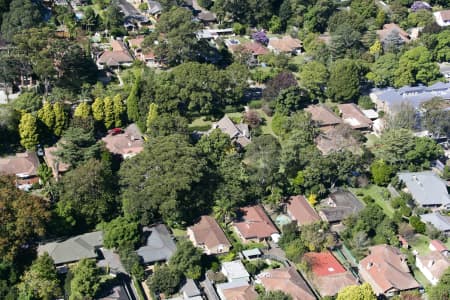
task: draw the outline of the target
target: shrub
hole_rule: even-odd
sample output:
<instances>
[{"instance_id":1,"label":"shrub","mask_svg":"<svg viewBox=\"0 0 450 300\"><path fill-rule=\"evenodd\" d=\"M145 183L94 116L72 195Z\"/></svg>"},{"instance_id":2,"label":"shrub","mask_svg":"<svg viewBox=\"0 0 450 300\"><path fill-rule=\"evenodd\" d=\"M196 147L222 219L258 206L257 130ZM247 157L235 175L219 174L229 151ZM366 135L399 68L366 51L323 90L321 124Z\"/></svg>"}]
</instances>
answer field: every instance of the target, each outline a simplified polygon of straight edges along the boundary
<instances>
[{"instance_id":1,"label":"shrub","mask_svg":"<svg viewBox=\"0 0 450 300\"><path fill-rule=\"evenodd\" d=\"M263 101L261 100L253 100L248 103L248 107L252 109L260 109L262 107L263 103Z\"/></svg>"}]
</instances>

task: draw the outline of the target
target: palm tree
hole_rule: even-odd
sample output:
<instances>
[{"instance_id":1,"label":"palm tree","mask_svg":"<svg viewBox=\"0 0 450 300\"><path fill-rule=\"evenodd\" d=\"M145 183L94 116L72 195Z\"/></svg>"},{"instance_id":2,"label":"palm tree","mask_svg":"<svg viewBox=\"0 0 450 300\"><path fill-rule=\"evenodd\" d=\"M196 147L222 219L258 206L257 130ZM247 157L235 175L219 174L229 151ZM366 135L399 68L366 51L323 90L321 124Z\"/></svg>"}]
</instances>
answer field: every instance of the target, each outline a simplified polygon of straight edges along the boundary
<instances>
[{"instance_id":1,"label":"palm tree","mask_svg":"<svg viewBox=\"0 0 450 300\"><path fill-rule=\"evenodd\" d=\"M221 222L226 224L230 222L232 218L236 217L236 209L231 201L227 199L221 198L215 202L215 205L213 206L213 210L215 218L219 220Z\"/></svg>"}]
</instances>

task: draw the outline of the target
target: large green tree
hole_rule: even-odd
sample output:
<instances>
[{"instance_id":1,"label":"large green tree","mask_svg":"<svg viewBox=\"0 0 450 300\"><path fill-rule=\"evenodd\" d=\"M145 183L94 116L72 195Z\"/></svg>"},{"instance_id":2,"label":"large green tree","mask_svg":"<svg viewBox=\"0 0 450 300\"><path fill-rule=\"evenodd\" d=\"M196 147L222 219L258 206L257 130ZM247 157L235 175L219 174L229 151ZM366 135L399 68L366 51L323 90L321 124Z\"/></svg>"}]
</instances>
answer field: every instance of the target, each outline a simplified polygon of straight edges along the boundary
<instances>
[{"instance_id":1,"label":"large green tree","mask_svg":"<svg viewBox=\"0 0 450 300\"><path fill-rule=\"evenodd\" d=\"M361 285L355 285L349 286L343 289L338 293L337 300L345 300L349 299L356 300L375 300L377 299L375 295L372 290L371 286L367 283L365 283Z\"/></svg>"},{"instance_id":2,"label":"large green tree","mask_svg":"<svg viewBox=\"0 0 450 300\"><path fill-rule=\"evenodd\" d=\"M173 268L187 277L193 279L199 279L202 274L202 266L201 262L202 252L201 250L194 246L190 240L182 240L177 243L177 249L171 257L169 261L169 266Z\"/></svg>"},{"instance_id":3,"label":"large green tree","mask_svg":"<svg viewBox=\"0 0 450 300\"><path fill-rule=\"evenodd\" d=\"M90 300L94 298L100 287L100 269L98 269L94 260L86 259L82 259L75 265L72 271L73 277L70 283L70 291L69 300Z\"/></svg>"},{"instance_id":4,"label":"large green tree","mask_svg":"<svg viewBox=\"0 0 450 300\"><path fill-rule=\"evenodd\" d=\"M123 217L118 217L108 223L101 224L101 229L103 230L104 238L104 243L105 247L110 248L121 249L129 247L130 248L134 248L139 243L140 239L139 231L139 227L138 223L130 221Z\"/></svg>"},{"instance_id":5,"label":"large green tree","mask_svg":"<svg viewBox=\"0 0 450 300\"><path fill-rule=\"evenodd\" d=\"M50 300L62 295L61 294L60 284L56 270L54 266L54 262L50 255L46 252L35 260L32 264L29 270L26 271L22 277L19 285L20 297L22 299L39 299Z\"/></svg>"},{"instance_id":6,"label":"large green tree","mask_svg":"<svg viewBox=\"0 0 450 300\"><path fill-rule=\"evenodd\" d=\"M65 131L59 144L59 149L55 153L62 161L71 165L75 167L81 164L91 158L98 157L99 150L99 146L97 143L92 131L87 131L82 128L76 127L70 127Z\"/></svg>"},{"instance_id":7,"label":"large green tree","mask_svg":"<svg viewBox=\"0 0 450 300\"><path fill-rule=\"evenodd\" d=\"M360 87L360 81L362 69L360 65L353 60L349 59L341 59L333 62L330 68L330 76L328 84L327 92L329 97L334 101L339 102L348 102L353 100L359 95Z\"/></svg>"},{"instance_id":8,"label":"large green tree","mask_svg":"<svg viewBox=\"0 0 450 300\"><path fill-rule=\"evenodd\" d=\"M312 99L316 99L323 100L324 98L324 93L326 85L328 78L328 72L326 67L321 63L317 61L312 61L302 66L299 74L300 80L300 86L304 88L309 92Z\"/></svg>"},{"instance_id":9,"label":"large green tree","mask_svg":"<svg viewBox=\"0 0 450 300\"><path fill-rule=\"evenodd\" d=\"M28 113L24 113L21 118L19 126L20 142L22 146L28 150L32 150L36 147L39 142L39 136L37 124L37 119L33 115Z\"/></svg>"},{"instance_id":10,"label":"large green tree","mask_svg":"<svg viewBox=\"0 0 450 300\"><path fill-rule=\"evenodd\" d=\"M43 21L43 17L38 7L37 3L30 0L12 0L9 7L9 11L3 15L3 19L2 23L1 30L3 37L8 40L12 40L13 36L17 33L22 30L31 28L36 26Z\"/></svg>"},{"instance_id":11,"label":"large green tree","mask_svg":"<svg viewBox=\"0 0 450 300\"><path fill-rule=\"evenodd\" d=\"M198 150L188 143L186 136L176 135L170 135L155 139L138 155L124 162L121 167L120 174L122 192L123 208L126 216L137 219L143 224L149 224L156 216L162 216L164 220L171 223L186 221L205 207L199 194L200 182L203 176L205 163Z\"/></svg>"},{"instance_id":12,"label":"large green tree","mask_svg":"<svg viewBox=\"0 0 450 300\"><path fill-rule=\"evenodd\" d=\"M448 268L445 272L441 277L437 285L434 286L430 288L428 295L430 300L450 299L450 268Z\"/></svg>"}]
</instances>

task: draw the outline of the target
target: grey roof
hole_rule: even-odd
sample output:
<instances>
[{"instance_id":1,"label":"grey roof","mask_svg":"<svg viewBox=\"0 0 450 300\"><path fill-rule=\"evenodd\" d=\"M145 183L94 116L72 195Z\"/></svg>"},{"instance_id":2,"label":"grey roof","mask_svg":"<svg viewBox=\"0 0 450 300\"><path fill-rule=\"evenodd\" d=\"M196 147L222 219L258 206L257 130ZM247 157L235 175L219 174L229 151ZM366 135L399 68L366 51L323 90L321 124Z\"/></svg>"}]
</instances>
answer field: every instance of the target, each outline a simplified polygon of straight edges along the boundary
<instances>
[{"instance_id":1,"label":"grey roof","mask_svg":"<svg viewBox=\"0 0 450 300\"><path fill-rule=\"evenodd\" d=\"M55 265L69 263L78 261L84 258L97 258L97 249L103 245L103 235L102 231L97 231L95 232L88 233L70 238L63 241L47 243L38 247L38 254L41 255L46 252L53 258Z\"/></svg>"},{"instance_id":2,"label":"grey roof","mask_svg":"<svg viewBox=\"0 0 450 300\"><path fill-rule=\"evenodd\" d=\"M230 138L234 138L236 136L240 133L238 128L236 126L226 114L224 117L217 122L216 126L222 131L230 136Z\"/></svg>"},{"instance_id":3,"label":"grey roof","mask_svg":"<svg viewBox=\"0 0 450 300\"><path fill-rule=\"evenodd\" d=\"M217 284L217 289L225 290L244 286L248 286L249 285L247 281L244 279L240 279L236 280L233 280L233 281L220 284Z\"/></svg>"},{"instance_id":4,"label":"grey roof","mask_svg":"<svg viewBox=\"0 0 450 300\"><path fill-rule=\"evenodd\" d=\"M416 202L423 206L430 205L439 205L450 206L450 197L447 191L447 187L446 182L433 172L431 171L426 171L424 172L404 172L398 173L398 178L405 183L408 190L412 195Z\"/></svg>"},{"instance_id":5,"label":"grey roof","mask_svg":"<svg viewBox=\"0 0 450 300\"><path fill-rule=\"evenodd\" d=\"M330 207L325 207L320 209L321 214L325 216L328 222L338 222L348 217L353 214L355 214L362 210L364 206L351 192L345 191L337 191L329 195Z\"/></svg>"},{"instance_id":6,"label":"grey roof","mask_svg":"<svg viewBox=\"0 0 450 300\"><path fill-rule=\"evenodd\" d=\"M372 91L377 97L379 99L384 102L390 107L394 106L399 105L404 102L411 104L414 108L418 109L422 103L426 102L434 97L441 97L444 99L450 99L450 83L437 82L433 85L428 87L422 85L414 87L407 86L397 89L391 87L383 89L373 89Z\"/></svg>"},{"instance_id":7,"label":"grey roof","mask_svg":"<svg viewBox=\"0 0 450 300\"><path fill-rule=\"evenodd\" d=\"M230 280L235 278L239 278L248 277L250 276L243 264L240 260L234 260L236 261L224 262L222 264L222 270L225 270L229 279Z\"/></svg>"},{"instance_id":8,"label":"grey roof","mask_svg":"<svg viewBox=\"0 0 450 300\"><path fill-rule=\"evenodd\" d=\"M201 293L193 279L187 279L185 284L184 285L181 289L181 290L186 296L190 298L198 296L201 296Z\"/></svg>"},{"instance_id":9,"label":"grey roof","mask_svg":"<svg viewBox=\"0 0 450 300\"><path fill-rule=\"evenodd\" d=\"M97 298L97 300L129 300L131 299L125 289L123 285L117 285L105 291L100 294L100 298Z\"/></svg>"},{"instance_id":10,"label":"grey roof","mask_svg":"<svg viewBox=\"0 0 450 300\"><path fill-rule=\"evenodd\" d=\"M159 1L154 1L150 0L148 2L149 7L149 11L147 11L151 14L155 14L160 13L163 9L161 3L157 2Z\"/></svg>"},{"instance_id":11,"label":"grey roof","mask_svg":"<svg viewBox=\"0 0 450 300\"><path fill-rule=\"evenodd\" d=\"M250 135L249 127L246 123L234 124L233 121L226 115L216 123L212 127L211 131L218 128L224 133L229 135L231 139L236 139L237 143L244 147L251 142Z\"/></svg>"},{"instance_id":12,"label":"grey roof","mask_svg":"<svg viewBox=\"0 0 450 300\"><path fill-rule=\"evenodd\" d=\"M172 255L176 251L176 246L167 228L164 224L160 224L153 227L144 227L143 231L145 235L148 235L146 242L146 245L141 247L137 250L137 254L141 257L144 264L147 264L162 261L167 261Z\"/></svg>"},{"instance_id":13,"label":"grey roof","mask_svg":"<svg viewBox=\"0 0 450 300\"><path fill-rule=\"evenodd\" d=\"M258 256L262 254L260 250L258 249L260 248L252 248L254 249L244 250L243 249L242 254L246 257L254 256Z\"/></svg>"},{"instance_id":14,"label":"grey roof","mask_svg":"<svg viewBox=\"0 0 450 300\"><path fill-rule=\"evenodd\" d=\"M445 232L450 231L450 217L441 215L439 212L434 212L428 214L420 215L422 222L426 223L430 223L439 230Z\"/></svg>"}]
</instances>

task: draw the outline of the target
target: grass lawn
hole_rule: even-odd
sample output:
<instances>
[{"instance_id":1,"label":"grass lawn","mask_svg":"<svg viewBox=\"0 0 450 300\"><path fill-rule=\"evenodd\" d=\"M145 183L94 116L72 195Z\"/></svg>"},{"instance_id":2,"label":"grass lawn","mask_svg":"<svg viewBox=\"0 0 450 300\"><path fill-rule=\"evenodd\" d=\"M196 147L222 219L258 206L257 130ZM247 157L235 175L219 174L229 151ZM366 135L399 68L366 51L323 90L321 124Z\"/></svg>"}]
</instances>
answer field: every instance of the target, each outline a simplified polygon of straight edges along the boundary
<instances>
[{"instance_id":1,"label":"grass lawn","mask_svg":"<svg viewBox=\"0 0 450 300\"><path fill-rule=\"evenodd\" d=\"M272 129L272 117L268 116L262 109L257 109L256 111L258 112L259 116L265 120L265 124L261 126L262 133L265 134L270 134L276 137Z\"/></svg>"},{"instance_id":2,"label":"grass lawn","mask_svg":"<svg viewBox=\"0 0 450 300\"><path fill-rule=\"evenodd\" d=\"M368 149L372 148L379 139L376 135L372 134L368 134L364 136L367 138L366 144L365 142L366 147L370 148Z\"/></svg>"},{"instance_id":3,"label":"grass lawn","mask_svg":"<svg viewBox=\"0 0 450 300\"><path fill-rule=\"evenodd\" d=\"M430 283L422 273L419 269L416 268L412 268L412 272L414 276L415 279L425 288L429 287L430 285Z\"/></svg>"},{"instance_id":4,"label":"grass lawn","mask_svg":"<svg viewBox=\"0 0 450 300\"><path fill-rule=\"evenodd\" d=\"M385 188L374 185L371 185L365 188L350 188L350 192L351 190L361 201L364 196L368 196L372 197L375 201L375 203L379 205L385 213L387 216L392 217L394 213L394 209L391 206L387 199L386 201L383 195L383 190L384 192ZM358 196L358 194L361 194L362 192L363 196Z\"/></svg>"},{"instance_id":5,"label":"grass lawn","mask_svg":"<svg viewBox=\"0 0 450 300\"><path fill-rule=\"evenodd\" d=\"M430 240L427 236L419 234L416 234L409 242L410 246L420 254L426 254L430 252L429 247L428 249Z\"/></svg>"},{"instance_id":6,"label":"grass lawn","mask_svg":"<svg viewBox=\"0 0 450 300\"><path fill-rule=\"evenodd\" d=\"M179 238L188 236L187 235L187 234L186 230L179 229L173 228L172 229L172 230L174 237Z\"/></svg>"},{"instance_id":7,"label":"grass lawn","mask_svg":"<svg viewBox=\"0 0 450 300\"><path fill-rule=\"evenodd\" d=\"M189 125L189 127L206 126L211 125L213 121L205 120L205 116L194 119Z\"/></svg>"}]
</instances>

